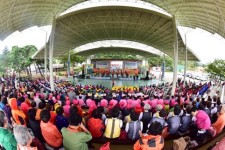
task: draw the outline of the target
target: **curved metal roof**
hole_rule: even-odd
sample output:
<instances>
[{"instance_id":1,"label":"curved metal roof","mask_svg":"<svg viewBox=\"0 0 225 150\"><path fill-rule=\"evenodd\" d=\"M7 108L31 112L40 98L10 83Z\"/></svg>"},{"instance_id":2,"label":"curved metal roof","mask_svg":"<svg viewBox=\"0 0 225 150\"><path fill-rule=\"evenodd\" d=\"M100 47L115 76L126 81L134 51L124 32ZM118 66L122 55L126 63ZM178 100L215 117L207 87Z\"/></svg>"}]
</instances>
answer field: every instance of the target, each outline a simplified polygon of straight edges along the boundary
<instances>
[{"instance_id":1,"label":"curved metal roof","mask_svg":"<svg viewBox=\"0 0 225 150\"><path fill-rule=\"evenodd\" d=\"M0 7L1 12L0 15L0 39L3 39L10 34L17 30L22 30L35 25L39 26L46 25L50 25L54 16L59 14L73 6L80 3L85 2L84 0L49 0L45 1L41 0L22 0L18 1L12 0L6 0L8 1L1 0ZM143 0L158 6L166 11L171 14L174 14L176 18L180 25L193 28L198 27L206 30L213 33L217 33L225 37L225 31L224 27L225 21L225 1L221 0L190 0L186 1L182 0ZM126 1L136 3L141 3L141 0L124 0ZM95 3L103 0L92 0L87 2L91 2Z\"/></svg>"},{"instance_id":2,"label":"curved metal roof","mask_svg":"<svg viewBox=\"0 0 225 150\"><path fill-rule=\"evenodd\" d=\"M172 17L152 11L140 8L128 6L103 6L101 7L96 7L88 8L76 11L60 17L56 19L55 39L54 52L55 56L59 56L65 53L65 50L69 50L91 42L99 41L104 40L126 40L133 41L145 44L150 45L155 48L160 50L173 58L174 31L173 30L174 26ZM179 35L179 50L184 49L184 45ZM192 55L190 55L188 59L191 60L199 60ZM182 59L182 56L179 57Z\"/></svg>"},{"instance_id":3,"label":"curved metal roof","mask_svg":"<svg viewBox=\"0 0 225 150\"><path fill-rule=\"evenodd\" d=\"M0 6L1 13L0 14L0 39L4 39L6 37L10 34L17 30L21 31L22 30L35 25L39 26L51 24L54 16L58 15L67 9L74 5L84 2L84 0L67 0L63 1L59 0L49 0L45 1L41 0L19 0L21 1L10 0L4 1L2 0ZM217 33L224 37L225 37L225 22L224 18L225 12L225 1L221 0L220 1L212 0L190 0L186 1L182 0L165 0L161 1L157 0L144 0L145 2L149 2L158 6L176 17L176 20L179 25L188 27L197 28L195 27L201 28L212 33ZM152 47L153 46L160 47L161 38L167 39L163 36L159 39L159 43L153 43ZM124 0L126 1L130 1L134 3L142 3L138 0ZM165 17L164 19L158 20L159 24L166 21ZM95 3L99 1L98 0L86 1ZM165 25L164 29L168 28L169 22ZM134 15L140 14L140 12L136 12ZM99 13L95 11L95 16ZM167 50L170 51L172 49L168 48ZM133 29L128 27L130 31ZM154 40L158 40L159 36ZM92 28L98 28L96 26ZM114 34L120 34L115 32ZM141 14L146 14L142 12ZM87 12L84 16L88 14ZM110 10L111 12L114 10ZM165 49L161 49L165 51ZM102 11L104 13L106 12Z\"/></svg>"},{"instance_id":4,"label":"curved metal roof","mask_svg":"<svg viewBox=\"0 0 225 150\"><path fill-rule=\"evenodd\" d=\"M95 48L82 51L78 52L75 53L80 55L87 56L88 56L99 53L108 54L115 53L119 54L123 54L126 53L128 55L139 55L145 57L154 57L158 55L149 52L138 49L129 48L121 47L101 47L99 48Z\"/></svg>"}]
</instances>

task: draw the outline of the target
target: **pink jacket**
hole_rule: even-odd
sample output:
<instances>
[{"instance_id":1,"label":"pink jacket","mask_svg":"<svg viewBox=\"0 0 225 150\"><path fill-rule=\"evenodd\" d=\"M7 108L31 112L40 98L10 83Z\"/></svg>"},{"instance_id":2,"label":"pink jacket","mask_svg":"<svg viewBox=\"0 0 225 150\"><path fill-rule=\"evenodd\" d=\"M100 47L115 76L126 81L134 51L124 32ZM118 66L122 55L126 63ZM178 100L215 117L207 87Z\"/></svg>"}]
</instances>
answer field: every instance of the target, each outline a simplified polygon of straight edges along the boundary
<instances>
[{"instance_id":1,"label":"pink jacket","mask_svg":"<svg viewBox=\"0 0 225 150\"><path fill-rule=\"evenodd\" d=\"M211 122L209 117L207 113L201 110L199 110L196 116L196 124L199 129L205 129L206 130L210 128L211 126Z\"/></svg>"},{"instance_id":2,"label":"pink jacket","mask_svg":"<svg viewBox=\"0 0 225 150\"><path fill-rule=\"evenodd\" d=\"M63 106L64 113L66 117L69 117L70 113L69 114L70 105L67 105Z\"/></svg>"}]
</instances>

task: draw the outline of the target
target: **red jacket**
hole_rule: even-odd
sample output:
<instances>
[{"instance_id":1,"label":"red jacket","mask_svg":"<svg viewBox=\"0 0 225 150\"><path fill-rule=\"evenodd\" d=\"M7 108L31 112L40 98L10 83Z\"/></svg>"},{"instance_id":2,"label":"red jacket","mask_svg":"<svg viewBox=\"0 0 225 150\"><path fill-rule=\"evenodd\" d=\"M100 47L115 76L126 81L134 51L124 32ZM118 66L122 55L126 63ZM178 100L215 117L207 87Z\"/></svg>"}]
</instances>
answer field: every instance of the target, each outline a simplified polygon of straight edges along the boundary
<instances>
[{"instance_id":1,"label":"red jacket","mask_svg":"<svg viewBox=\"0 0 225 150\"><path fill-rule=\"evenodd\" d=\"M42 134L47 144L49 144L51 146L56 148L61 146L62 144L62 136L61 134L55 125L54 125L50 122L46 123L45 124L42 120L40 124Z\"/></svg>"},{"instance_id":2,"label":"red jacket","mask_svg":"<svg viewBox=\"0 0 225 150\"><path fill-rule=\"evenodd\" d=\"M89 119L87 123L90 134L91 132L92 137L101 137L104 131L105 127L105 126L102 120L100 119L96 119L92 117L92 118Z\"/></svg>"}]
</instances>

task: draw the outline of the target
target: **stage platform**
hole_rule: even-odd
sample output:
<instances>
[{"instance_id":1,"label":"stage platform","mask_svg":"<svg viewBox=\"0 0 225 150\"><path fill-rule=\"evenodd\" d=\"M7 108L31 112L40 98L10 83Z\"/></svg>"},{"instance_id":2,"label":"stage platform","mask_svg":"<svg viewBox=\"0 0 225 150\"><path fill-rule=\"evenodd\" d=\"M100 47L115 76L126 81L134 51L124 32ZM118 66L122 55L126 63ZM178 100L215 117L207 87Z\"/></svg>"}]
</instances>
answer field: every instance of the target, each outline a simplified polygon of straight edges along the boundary
<instances>
[{"instance_id":1,"label":"stage platform","mask_svg":"<svg viewBox=\"0 0 225 150\"><path fill-rule=\"evenodd\" d=\"M161 84L162 82L162 81L154 79L152 80L146 80L148 81L140 80L135 81L131 80L114 80L115 86L141 86L157 84ZM102 85L106 87L111 89L112 87L112 80L106 79L99 79L101 78L95 79L81 79L75 78L75 82L76 84L87 85ZM72 80L74 79L70 78L71 82L73 82Z\"/></svg>"}]
</instances>

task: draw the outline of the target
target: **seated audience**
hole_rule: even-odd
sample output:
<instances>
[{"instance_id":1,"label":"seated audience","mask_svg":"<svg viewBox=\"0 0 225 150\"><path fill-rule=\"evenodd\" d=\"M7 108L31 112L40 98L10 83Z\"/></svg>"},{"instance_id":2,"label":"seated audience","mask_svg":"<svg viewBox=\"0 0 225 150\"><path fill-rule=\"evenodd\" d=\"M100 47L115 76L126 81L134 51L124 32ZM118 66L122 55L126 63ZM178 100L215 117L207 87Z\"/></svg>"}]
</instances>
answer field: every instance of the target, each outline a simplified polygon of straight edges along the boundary
<instances>
[{"instance_id":1,"label":"seated audience","mask_svg":"<svg viewBox=\"0 0 225 150\"><path fill-rule=\"evenodd\" d=\"M144 107L144 112L140 113L139 117L139 121L140 119L143 123L143 128L142 132L145 133L146 133L147 129L148 129L148 125L150 122L152 117L152 113L150 112L151 106L149 104L145 104Z\"/></svg>"},{"instance_id":2,"label":"seated audience","mask_svg":"<svg viewBox=\"0 0 225 150\"><path fill-rule=\"evenodd\" d=\"M138 139L137 141L134 145L133 149L136 150L161 150L164 146L164 140L162 136L161 136L163 128L163 127L160 122L154 121L156 122L153 122L150 126L148 130L148 135L144 135L140 132L139 131L140 137L139 141Z\"/></svg>"},{"instance_id":3,"label":"seated audience","mask_svg":"<svg viewBox=\"0 0 225 150\"><path fill-rule=\"evenodd\" d=\"M62 136L61 134L55 125L50 122L51 115L49 110L45 109L44 108L41 112L41 123L40 125L42 134L47 144L51 146L52 147L57 148L61 147L62 143Z\"/></svg>"},{"instance_id":4,"label":"seated audience","mask_svg":"<svg viewBox=\"0 0 225 150\"><path fill-rule=\"evenodd\" d=\"M62 131L60 130L64 127L68 127L69 123L68 124L68 119L62 114L64 113L63 106L62 108L61 106L57 108L56 111L56 115L57 113L55 124L59 131Z\"/></svg>"},{"instance_id":5,"label":"seated audience","mask_svg":"<svg viewBox=\"0 0 225 150\"><path fill-rule=\"evenodd\" d=\"M92 137L90 133L85 127L82 123L82 117L78 115L74 115L76 116L69 116L69 127L67 128L62 128L61 133L62 131L63 141L63 146L65 150L88 150L88 146L87 146L86 142L90 141L92 138ZM77 129L81 128L82 130L82 132Z\"/></svg>"},{"instance_id":6,"label":"seated audience","mask_svg":"<svg viewBox=\"0 0 225 150\"><path fill-rule=\"evenodd\" d=\"M181 120L180 116L179 115L181 111L179 103L178 105L177 103L174 107L174 109L170 117L167 119L168 129L169 134L176 134L180 126Z\"/></svg>"},{"instance_id":7,"label":"seated audience","mask_svg":"<svg viewBox=\"0 0 225 150\"><path fill-rule=\"evenodd\" d=\"M4 112L2 111L0 111L0 145L6 150L14 150L18 149L16 148L17 146L17 142L13 134L8 128L8 120Z\"/></svg>"},{"instance_id":8,"label":"seated audience","mask_svg":"<svg viewBox=\"0 0 225 150\"><path fill-rule=\"evenodd\" d=\"M29 109L28 112L28 116L29 120L28 121L28 125L31 129L35 137L39 139L41 142L45 142L41 132L40 125L40 121L39 121L35 119L36 114L36 110L34 109Z\"/></svg>"},{"instance_id":9,"label":"seated audience","mask_svg":"<svg viewBox=\"0 0 225 150\"><path fill-rule=\"evenodd\" d=\"M27 127L20 125L16 125L14 128L14 135L17 142L17 150L38 150L38 148L31 145L32 141L32 137L29 132L27 128Z\"/></svg>"},{"instance_id":10,"label":"seated audience","mask_svg":"<svg viewBox=\"0 0 225 150\"><path fill-rule=\"evenodd\" d=\"M120 135L121 129L123 125L123 124L122 120L121 120L117 118L119 115L119 108L117 107L113 107L115 108L111 109L110 114L111 114L111 118L107 118L105 121L105 125L106 127L105 131L104 136L108 138L118 138Z\"/></svg>"},{"instance_id":11,"label":"seated audience","mask_svg":"<svg viewBox=\"0 0 225 150\"><path fill-rule=\"evenodd\" d=\"M138 119L139 116L138 115L136 112L132 112L130 118L131 116L131 121L126 124L125 131L127 132L128 136L129 139L132 140L137 140L139 137L139 131L142 131L143 127L143 123L140 121Z\"/></svg>"},{"instance_id":12,"label":"seated audience","mask_svg":"<svg viewBox=\"0 0 225 150\"><path fill-rule=\"evenodd\" d=\"M100 137L102 136L104 132L105 126L102 119L102 115L99 110L100 109L95 109L92 113L92 117L90 118L89 119L87 123L88 128L93 138L94 137Z\"/></svg>"},{"instance_id":13,"label":"seated audience","mask_svg":"<svg viewBox=\"0 0 225 150\"><path fill-rule=\"evenodd\" d=\"M225 104L222 104L222 105L219 116L218 117L215 123L211 125L213 126L211 127L214 127L216 131L216 134L220 133L223 129L225 126Z\"/></svg>"},{"instance_id":14,"label":"seated audience","mask_svg":"<svg viewBox=\"0 0 225 150\"><path fill-rule=\"evenodd\" d=\"M185 113L181 118L181 124L179 128L179 133L184 133L188 131L189 127L189 125L190 125L192 120L191 111L191 106L187 106L185 112Z\"/></svg>"}]
</instances>

